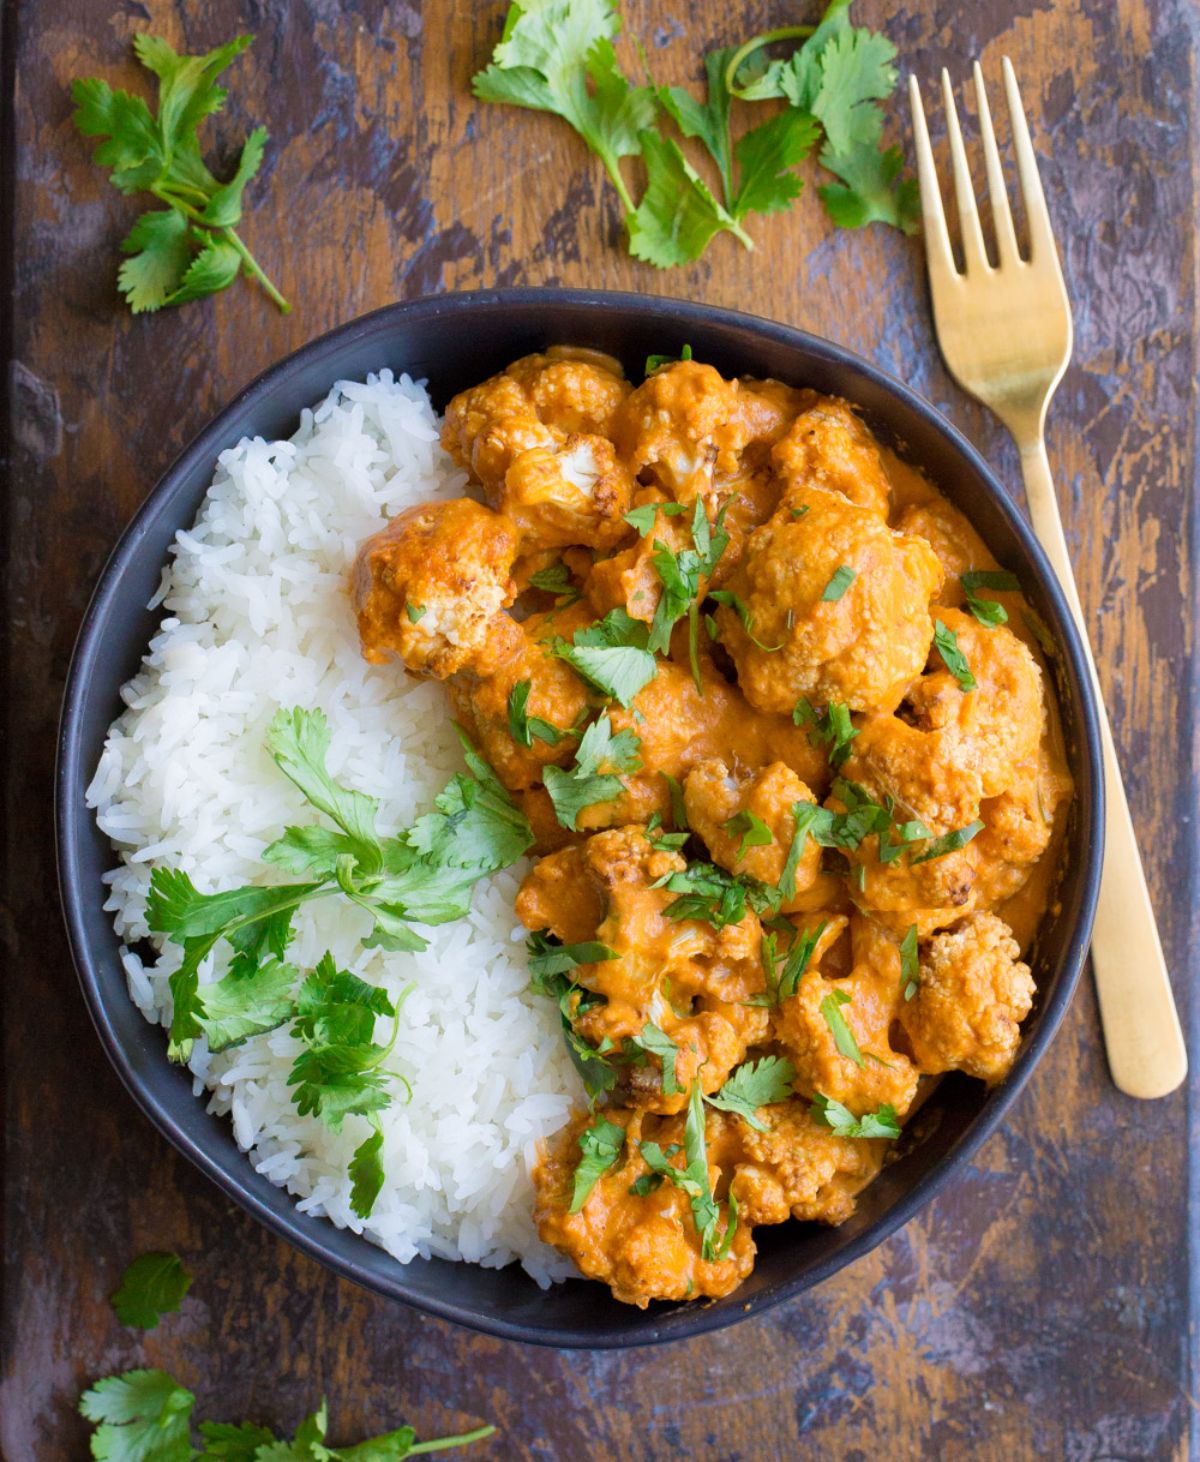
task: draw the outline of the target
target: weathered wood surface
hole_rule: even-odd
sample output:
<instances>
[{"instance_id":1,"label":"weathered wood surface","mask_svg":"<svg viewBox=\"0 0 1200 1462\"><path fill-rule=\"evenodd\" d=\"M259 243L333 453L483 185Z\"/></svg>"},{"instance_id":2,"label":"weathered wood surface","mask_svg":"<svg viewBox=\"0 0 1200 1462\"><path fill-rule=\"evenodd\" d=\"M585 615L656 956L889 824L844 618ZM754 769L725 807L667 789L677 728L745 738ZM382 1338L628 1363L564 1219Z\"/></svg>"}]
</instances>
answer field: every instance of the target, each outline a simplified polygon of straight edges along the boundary
<instances>
[{"instance_id":1,"label":"weathered wood surface","mask_svg":"<svg viewBox=\"0 0 1200 1462\"><path fill-rule=\"evenodd\" d=\"M12 1462L82 1457L86 1434L72 1407L90 1378L138 1363L164 1365L195 1384L217 1413L291 1424L325 1391L341 1438L409 1418L426 1434L490 1418L504 1429L489 1455L518 1458L1181 1458L1197 1432L1194 1351L1189 1353L1186 1095L1143 1106L1119 1096L1106 1079L1093 996L1085 983L1059 1039L1006 1125L943 1197L873 1255L799 1301L726 1333L653 1353L561 1355L495 1342L420 1316L340 1282L253 1224L177 1157L137 1113L106 1065L77 993L58 918L50 830L54 727L69 650L94 579L119 531L177 449L256 371L322 330L393 298L491 283L575 283L680 294L772 315L844 341L916 385L968 432L1015 488L1016 456L998 427L949 383L934 352L918 243L884 231L834 234L814 201L758 227L755 255L724 239L693 269L660 276L623 255L615 200L575 138L556 120L474 105L467 82L499 33L501 0L146 0L27 0L2 12L13 125L7 131L14 315L4 624L10 680L6 701L5 1268L0 1450ZM1194 724L1196 19L1188 0L952 0L905 7L860 0L863 17L884 25L921 78L1012 55L1032 111L1076 310L1078 349L1050 420L1050 449L1178 991L1186 1009L1195 935ZM78 73L135 81L128 37L146 24L195 51L249 27L260 39L234 71L226 141L264 120L273 131L266 173L254 187L248 240L297 308L286 320L244 284L213 302L134 321L114 295L116 244L135 212L90 164L68 121L67 81ZM626 10L663 78L694 79L698 50L795 17L795 5L744 0L717 7L642 0ZM116 1325L106 1299L129 1258L157 1246L177 1248L197 1277L185 1310L144 1340Z\"/></svg>"}]
</instances>

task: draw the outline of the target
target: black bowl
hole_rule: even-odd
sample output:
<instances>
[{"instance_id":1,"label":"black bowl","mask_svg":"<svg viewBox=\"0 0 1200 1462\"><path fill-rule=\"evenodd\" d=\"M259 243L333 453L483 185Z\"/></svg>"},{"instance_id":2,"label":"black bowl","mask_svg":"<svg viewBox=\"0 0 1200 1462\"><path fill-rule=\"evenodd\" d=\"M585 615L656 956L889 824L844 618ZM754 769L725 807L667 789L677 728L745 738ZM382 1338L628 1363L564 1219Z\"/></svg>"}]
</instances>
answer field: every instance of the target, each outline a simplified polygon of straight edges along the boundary
<instances>
[{"instance_id":1,"label":"black bowl","mask_svg":"<svg viewBox=\"0 0 1200 1462\"><path fill-rule=\"evenodd\" d=\"M69 937L83 991L108 1054L131 1095L164 1135L232 1198L269 1227L342 1275L429 1312L501 1337L562 1346L619 1347L686 1337L727 1325L806 1290L862 1255L914 1215L992 1133L1045 1051L1062 1019L1086 955L1097 891L1102 849L1103 797L1096 709L1079 639L1048 561L978 452L927 403L865 361L798 330L732 312L666 299L566 290L511 290L446 296L390 306L332 331L268 370L238 396L171 466L124 533L101 578L81 629L66 689L57 778L58 862ZM293 432L301 408L319 400L337 378L355 378L386 365L428 379L436 406L523 354L557 343L586 344L619 356L635 381L649 352L677 352L684 343L727 374L767 375L843 396L860 405L873 428L915 462L968 514L999 560L1017 574L1057 645L1054 667L1076 788L1056 912L1042 927L1032 959L1039 995L1011 1076L995 1091L957 1075L942 1082L902 1153L866 1191L853 1218L836 1230L792 1223L758 1230L760 1252L755 1272L737 1293L718 1303L653 1306L644 1312L618 1304L599 1285L576 1280L543 1292L515 1266L499 1271L431 1259L402 1266L367 1241L297 1210L291 1197L255 1172L236 1146L228 1122L206 1114L185 1071L166 1062L164 1032L148 1024L129 999L100 879L115 858L83 800L109 725L121 708L117 689L134 673L160 616L147 608L175 532L191 523L213 474L217 454L247 433L276 438Z\"/></svg>"}]
</instances>

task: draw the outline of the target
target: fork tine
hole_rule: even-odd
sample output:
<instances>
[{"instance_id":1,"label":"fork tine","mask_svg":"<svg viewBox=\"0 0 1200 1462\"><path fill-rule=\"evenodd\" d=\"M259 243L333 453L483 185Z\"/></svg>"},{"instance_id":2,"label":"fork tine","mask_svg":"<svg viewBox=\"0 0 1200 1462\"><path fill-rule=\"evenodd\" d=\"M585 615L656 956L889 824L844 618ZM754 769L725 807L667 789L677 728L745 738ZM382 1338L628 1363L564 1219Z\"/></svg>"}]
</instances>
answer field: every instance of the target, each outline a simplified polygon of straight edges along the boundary
<instances>
[{"instance_id":1,"label":"fork tine","mask_svg":"<svg viewBox=\"0 0 1200 1462\"><path fill-rule=\"evenodd\" d=\"M915 76L910 75L908 87L913 126L928 268L933 286L944 276L947 280L958 276L947 229L944 208L918 83Z\"/></svg>"},{"instance_id":2,"label":"fork tine","mask_svg":"<svg viewBox=\"0 0 1200 1462\"><path fill-rule=\"evenodd\" d=\"M973 69L979 123L985 159L987 179L997 244L998 263L1001 268L1019 263L1020 259L1004 174L999 156L980 63L976 60Z\"/></svg>"},{"instance_id":3,"label":"fork tine","mask_svg":"<svg viewBox=\"0 0 1200 1462\"><path fill-rule=\"evenodd\" d=\"M959 123L952 85L948 70L943 68L941 77L951 154L956 201L961 227L965 272L969 275L973 272L987 272L990 268L985 246L963 139Z\"/></svg>"},{"instance_id":4,"label":"fork tine","mask_svg":"<svg viewBox=\"0 0 1200 1462\"><path fill-rule=\"evenodd\" d=\"M1034 150L1014 71L1010 59L1006 56L1001 59L1011 124L1018 175L1030 237L1030 262L1040 262L1043 256L1057 262L1057 253Z\"/></svg>"}]
</instances>

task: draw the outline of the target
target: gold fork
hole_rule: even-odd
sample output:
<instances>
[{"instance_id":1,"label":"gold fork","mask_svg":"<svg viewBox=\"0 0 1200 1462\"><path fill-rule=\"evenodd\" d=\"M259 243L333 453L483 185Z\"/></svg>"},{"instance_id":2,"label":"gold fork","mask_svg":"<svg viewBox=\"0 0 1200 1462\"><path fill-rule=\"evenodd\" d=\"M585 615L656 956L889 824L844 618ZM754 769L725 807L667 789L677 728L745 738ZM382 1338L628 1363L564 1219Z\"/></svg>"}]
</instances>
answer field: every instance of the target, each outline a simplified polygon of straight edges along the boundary
<instances>
[{"instance_id":1,"label":"gold fork","mask_svg":"<svg viewBox=\"0 0 1200 1462\"><path fill-rule=\"evenodd\" d=\"M1013 68L1004 57L1003 72L1019 181L1030 240L1029 259L1020 256L980 65L973 65L978 114L997 247L997 268L989 263L948 71L942 70L942 81L965 271L955 265L918 84L908 79L936 334L947 366L960 385L997 415L1018 443L1032 525L1057 574L1082 639L1100 711L1107 802L1105 855L1092 944L1093 966L1110 1069L1116 1086L1133 1097L1156 1098L1175 1090L1187 1072L1187 1057L1112 738L1070 563L1044 441L1047 405L1067 366L1072 346L1071 314L1032 144Z\"/></svg>"}]
</instances>

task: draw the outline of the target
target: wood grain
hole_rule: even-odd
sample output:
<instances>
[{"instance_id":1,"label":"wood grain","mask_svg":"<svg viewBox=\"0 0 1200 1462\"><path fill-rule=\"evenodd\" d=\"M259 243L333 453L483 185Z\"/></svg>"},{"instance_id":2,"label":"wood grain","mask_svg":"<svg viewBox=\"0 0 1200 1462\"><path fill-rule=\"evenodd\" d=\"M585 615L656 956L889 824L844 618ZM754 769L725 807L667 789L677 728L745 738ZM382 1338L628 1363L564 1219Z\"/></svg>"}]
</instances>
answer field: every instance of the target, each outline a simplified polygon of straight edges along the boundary
<instances>
[{"instance_id":1,"label":"wood grain","mask_svg":"<svg viewBox=\"0 0 1200 1462\"><path fill-rule=\"evenodd\" d=\"M731 1331L649 1354L550 1353L481 1338L387 1303L334 1278L257 1227L198 1176L141 1119L107 1067L79 999L59 923L50 834L54 730L69 651L92 584L119 531L176 451L255 372L327 327L395 298L490 283L581 284L690 296L799 324L848 344L915 385L977 442L1016 492L1017 458L1001 429L951 385L934 351L918 243L881 230L835 235L812 197L789 215L757 224L754 254L723 238L697 266L662 276L626 258L614 200L574 136L552 119L475 105L467 83L500 31L500 0L121 0L31 0L3 9L10 286L5 599L5 1227L0 1450L9 1462L83 1457L87 1432L72 1409L90 1379L134 1364L164 1365L195 1386L209 1412L291 1425L325 1391L339 1440L409 1419L425 1434L492 1419L504 1436L478 1455L520 1459L633 1458L1184 1458L1198 1411L1188 1309L1188 1096L1146 1106L1120 1096L1107 1080L1090 986L1007 1123L944 1196L873 1255L798 1301ZM1051 415L1049 437L1070 541L1181 1008L1196 964L1195 686L1196 18L1187 0L954 0L904 7L859 0L861 19L884 26L921 78L1013 57L1031 113L1077 318L1076 356ZM130 318L115 298L116 244L136 212L89 162L69 123L68 79L93 72L137 85L128 38L146 26L195 51L251 28L259 40L233 73L229 114L214 130L227 156L250 125L265 120L273 135L245 234L297 310L283 319L249 287L157 317ZM719 7L632 0L625 11L663 80L694 80L699 50L795 17L795 5L742 0ZM174 1247L197 1277L183 1311L144 1339L117 1326L106 1300L129 1258Z\"/></svg>"}]
</instances>

